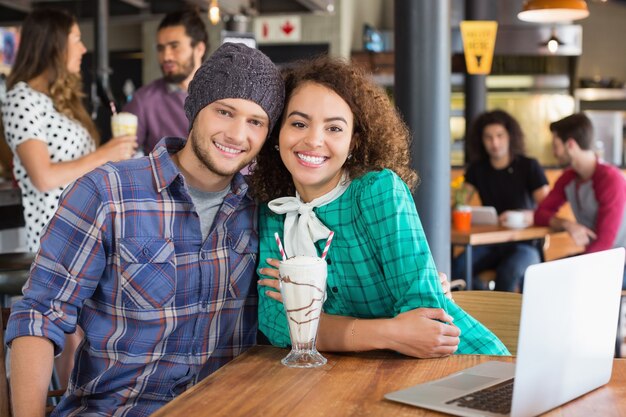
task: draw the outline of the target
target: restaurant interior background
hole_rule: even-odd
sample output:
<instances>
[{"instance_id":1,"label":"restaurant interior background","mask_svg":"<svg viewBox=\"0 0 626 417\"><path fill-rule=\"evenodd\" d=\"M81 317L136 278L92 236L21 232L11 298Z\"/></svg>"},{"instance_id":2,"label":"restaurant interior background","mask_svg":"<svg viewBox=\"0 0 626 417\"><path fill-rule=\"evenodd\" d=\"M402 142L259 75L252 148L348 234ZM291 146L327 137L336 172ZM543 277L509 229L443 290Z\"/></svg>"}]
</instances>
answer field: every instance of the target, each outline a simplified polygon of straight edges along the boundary
<instances>
[{"instance_id":1,"label":"restaurant interior background","mask_svg":"<svg viewBox=\"0 0 626 417\"><path fill-rule=\"evenodd\" d=\"M577 110L589 110L597 131L598 151L610 162L623 167L626 149L624 145L626 113L626 55L623 41L626 37L626 0L588 0L589 18L565 24L533 24L520 21L517 17L524 0L491 0L492 19L499 22L492 73L487 79L487 108L503 108L518 118L526 135L528 154L539 159L544 166L554 166L548 123ZM213 0L188 0L190 4L200 6L209 31L210 50L215 49L225 36L251 36L257 33L257 46L279 64L327 51L334 55L348 57L372 71L377 81L393 94L394 54L393 50L394 4L393 0L218 0L222 19L215 25L209 22L207 12ZM162 14L181 8L183 0L108 0L107 45L109 53L109 87L119 107L131 96L133 90L161 76L156 57L155 33ZM41 5L66 9L78 16L84 41L89 51L83 60L83 71L87 94L93 97L95 68L96 14L100 0L0 0L0 33L2 40L0 72L8 72L10 54L14 52L17 28L30 8ZM451 165L458 166L463 164L464 107L463 83L465 67L459 25L464 18L465 0L451 0L451 129ZM258 37L258 21L277 16L297 17L299 36L298 42L264 41ZM549 52L546 42L553 36L560 40L557 52ZM373 33L378 44L368 47L379 52L364 51L365 41L372 41ZM7 206L8 197L0 192L0 207ZM100 100L98 114L109 110ZM100 124L106 135L109 120ZM0 251L13 250L0 243ZM364 38L366 24L370 30ZM6 150L0 153L7 159Z\"/></svg>"},{"instance_id":2,"label":"restaurant interior background","mask_svg":"<svg viewBox=\"0 0 626 417\"><path fill-rule=\"evenodd\" d=\"M626 0L588 0L589 18L566 24L535 24L523 22L516 17L524 0L491 1L494 19L499 23L492 73L487 79L487 108L502 108L509 111L519 119L526 134L528 153L537 158L546 166L554 165L547 126L549 122L579 109L590 110L597 131L598 149L609 162L623 166L626 148L623 144L626 106L626 58L622 39L626 38ZM285 62L323 52L349 57L367 66L391 92L393 87L393 0L218 0L223 19L216 25L210 24L206 15L212 50L221 42L224 29L233 27L254 34L256 18L278 15L298 16L301 23L301 37L298 43L265 42L257 40L259 47L278 62ZM111 89L117 101L122 103L132 91L130 80L134 89L160 76L154 49L154 32L163 13L179 8L184 0L110 0L108 40L111 72L110 79ZM90 52L84 60L86 86L90 84L93 77L94 21L98 0L0 0L0 23L3 37L8 39L29 8L40 5L66 8L79 16L84 39ZM451 0L452 55L451 146L451 165L463 165L464 114L463 80L464 64L459 24L464 18L465 0ZM382 39L379 53L364 51L364 27L367 23ZM556 52L550 52L546 45L551 36L558 38L560 45ZM207 11L212 0L188 0ZM11 48L5 40L3 50ZM8 71L6 64L0 71Z\"/></svg>"}]
</instances>

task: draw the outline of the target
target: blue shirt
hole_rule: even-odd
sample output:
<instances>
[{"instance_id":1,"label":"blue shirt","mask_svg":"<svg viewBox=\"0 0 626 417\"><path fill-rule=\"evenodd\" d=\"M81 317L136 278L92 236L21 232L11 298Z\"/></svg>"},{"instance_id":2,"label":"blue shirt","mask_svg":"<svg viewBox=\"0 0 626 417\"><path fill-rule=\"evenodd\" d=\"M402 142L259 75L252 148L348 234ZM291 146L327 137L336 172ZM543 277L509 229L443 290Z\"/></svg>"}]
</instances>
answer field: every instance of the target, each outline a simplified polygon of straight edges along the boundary
<instances>
[{"instance_id":1,"label":"blue shirt","mask_svg":"<svg viewBox=\"0 0 626 417\"><path fill-rule=\"evenodd\" d=\"M53 341L57 355L63 349L64 333L72 333L79 324L86 335L78 350L68 392L54 411L54 415L147 416L204 377L217 369L255 343L257 326L257 299L254 276L257 257L256 206L247 193L247 185L241 175L236 174L207 238L203 243L199 219L181 174L169 156L184 146L183 139L165 138L150 156L103 166L79 179L64 192L59 208L46 229L22 300L13 307L7 331L7 343L24 335L42 336Z\"/></svg>"}]
</instances>

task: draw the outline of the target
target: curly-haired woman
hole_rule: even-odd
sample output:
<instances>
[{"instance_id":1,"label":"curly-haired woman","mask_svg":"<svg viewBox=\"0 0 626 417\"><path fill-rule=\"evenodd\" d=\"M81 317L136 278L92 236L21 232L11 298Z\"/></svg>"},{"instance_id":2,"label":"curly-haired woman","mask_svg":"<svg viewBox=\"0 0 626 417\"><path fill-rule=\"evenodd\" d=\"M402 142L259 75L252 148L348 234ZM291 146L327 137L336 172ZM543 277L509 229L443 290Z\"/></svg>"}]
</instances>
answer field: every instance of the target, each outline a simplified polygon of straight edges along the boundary
<instances>
[{"instance_id":1,"label":"curly-haired woman","mask_svg":"<svg viewBox=\"0 0 626 417\"><path fill-rule=\"evenodd\" d=\"M20 44L13 69L7 80L8 95L2 105L2 116L6 139L13 153L14 175L22 191L22 201L27 229L27 243L30 251L36 252L39 247L39 237L43 228L56 210L61 193L69 183L104 163L129 158L136 148L136 137L126 136L113 139L96 149L99 136L95 126L82 102L80 69L81 59L86 50L81 40L80 30L74 17L64 11L41 9L30 13L22 24Z\"/></svg>"},{"instance_id":2,"label":"curly-haired woman","mask_svg":"<svg viewBox=\"0 0 626 417\"><path fill-rule=\"evenodd\" d=\"M385 93L362 72L339 60L324 57L298 65L286 72L286 103L278 135L272 135L262 150L253 169L252 180L256 195L263 203L259 220L261 273L259 292L259 328L275 346L290 346L288 327L276 280L279 254L273 236L276 231L281 235L288 255L319 256L330 231L336 233L328 255L327 297L320 323L317 345L320 350L339 351L357 351L388 348L415 357L434 357L457 353L508 354L507 350L491 332L445 297L409 188L417 183L417 174L409 168L409 133Z\"/></svg>"}]
</instances>

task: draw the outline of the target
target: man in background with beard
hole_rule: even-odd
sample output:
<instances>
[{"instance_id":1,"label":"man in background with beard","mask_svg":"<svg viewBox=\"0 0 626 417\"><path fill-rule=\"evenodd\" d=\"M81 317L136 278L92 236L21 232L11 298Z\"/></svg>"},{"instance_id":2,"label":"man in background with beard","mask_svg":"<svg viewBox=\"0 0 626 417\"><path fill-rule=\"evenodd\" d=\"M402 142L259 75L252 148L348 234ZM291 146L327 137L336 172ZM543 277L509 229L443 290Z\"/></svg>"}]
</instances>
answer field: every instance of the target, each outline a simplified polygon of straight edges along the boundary
<instances>
[{"instance_id":1,"label":"man in background with beard","mask_svg":"<svg viewBox=\"0 0 626 417\"><path fill-rule=\"evenodd\" d=\"M564 170L547 197L539 204L534 216L535 225L548 226L555 230L566 231L577 245L585 247L585 254L620 247L626 247L626 181L621 171L614 166L610 165L598 158L593 149L594 137L593 126L589 118L583 113L576 113L550 124L554 156ZM568 202L576 220L558 217L559 208ZM625 265L622 289L626 291L626 267Z\"/></svg>"},{"instance_id":2,"label":"man in background with beard","mask_svg":"<svg viewBox=\"0 0 626 417\"><path fill-rule=\"evenodd\" d=\"M188 122L184 110L184 102L187 95L188 85L204 59L208 46L208 35L204 24L198 13L192 10L184 10L166 15L160 23L157 32L157 54L163 77L158 79L139 89L134 95L132 101L125 106L123 110L135 114L138 118L137 138L139 147L146 155L151 152L160 139L167 136L186 137L188 133Z\"/></svg>"}]
</instances>

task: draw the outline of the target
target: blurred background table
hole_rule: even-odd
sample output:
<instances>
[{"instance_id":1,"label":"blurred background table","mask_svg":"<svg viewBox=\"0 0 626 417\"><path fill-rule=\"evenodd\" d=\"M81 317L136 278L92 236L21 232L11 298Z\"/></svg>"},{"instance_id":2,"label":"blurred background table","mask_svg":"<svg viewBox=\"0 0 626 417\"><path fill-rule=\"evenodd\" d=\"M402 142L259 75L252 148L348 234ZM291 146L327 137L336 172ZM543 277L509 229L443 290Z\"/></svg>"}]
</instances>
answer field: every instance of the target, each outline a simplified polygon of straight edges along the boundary
<instances>
[{"instance_id":1,"label":"blurred background table","mask_svg":"<svg viewBox=\"0 0 626 417\"><path fill-rule=\"evenodd\" d=\"M466 269L465 274L466 288L471 290L473 277L472 264L472 246L524 241L537 239L542 240L546 239L550 232L550 228L534 226L517 229L508 228L496 225L473 225L469 231L461 231L451 228L451 245L463 246L466 252Z\"/></svg>"}]
</instances>

